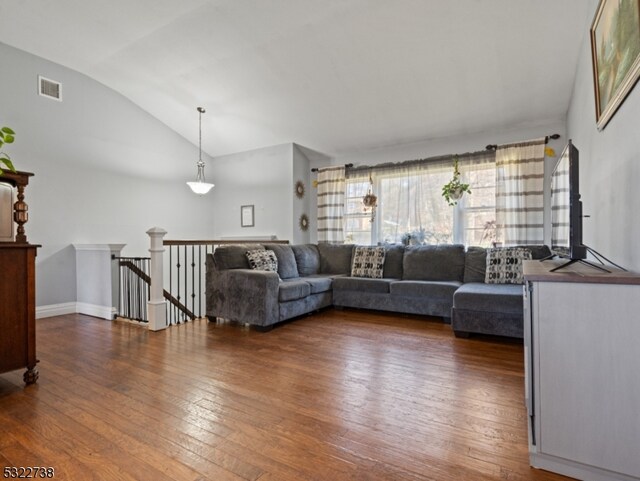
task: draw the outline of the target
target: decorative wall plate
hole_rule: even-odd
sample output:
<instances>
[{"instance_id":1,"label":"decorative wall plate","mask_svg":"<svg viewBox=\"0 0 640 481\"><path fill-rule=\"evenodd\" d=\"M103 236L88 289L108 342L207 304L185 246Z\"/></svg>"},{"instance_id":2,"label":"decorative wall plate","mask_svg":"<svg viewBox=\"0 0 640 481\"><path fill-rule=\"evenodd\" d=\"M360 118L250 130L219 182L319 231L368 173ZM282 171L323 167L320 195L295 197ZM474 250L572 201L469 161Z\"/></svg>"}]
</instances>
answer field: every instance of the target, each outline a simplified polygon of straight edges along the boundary
<instances>
[{"instance_id":1,"label":"decorative wall plate","mask_svg":"<svg viewBox=\"0 0 640 481\"><path fill-rule=\"evenodd\" d=\"M309 219L307 215L303 213L300 217L299 222L299 226L301 230L306 232L308 230L309 226Z\"/></svg>"},{"instance_id":2,"label":"decorative wall plate","mask_svg":"<svg viewBox=\"0 0 640 481\"><path fill-rule=\"evenodd\" d=\"M298 198L301 199L304 197L305 191L305 187L304 183L300 180L298 180L295 184L295 193Z\"/></svg>"}]
</instances>

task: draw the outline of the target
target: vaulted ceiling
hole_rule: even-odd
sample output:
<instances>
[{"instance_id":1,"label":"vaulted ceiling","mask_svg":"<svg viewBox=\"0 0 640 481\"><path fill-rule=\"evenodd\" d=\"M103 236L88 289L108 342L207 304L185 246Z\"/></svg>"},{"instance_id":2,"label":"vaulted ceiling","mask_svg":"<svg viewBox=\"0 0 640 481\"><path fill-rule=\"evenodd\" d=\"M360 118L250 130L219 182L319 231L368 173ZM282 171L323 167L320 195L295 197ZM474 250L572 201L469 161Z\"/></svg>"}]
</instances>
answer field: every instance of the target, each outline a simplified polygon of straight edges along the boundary
<instances>
[{"instance_id":1,"label":"vaulted ceiling","mask_svg":"<svg viewBox=\"0 0 640 481\"><path fill-rule=\"evenodd\" d=\"M114 89L188 139L197 144L197 105L208 109L203 119L203 149L213 156L292 141L329 154L461 134L529 126L564 118L568 109L578 56L594 3L582 0L59 0L0 0L0 41L72 68Z\"/></svg>"}]
</instances>

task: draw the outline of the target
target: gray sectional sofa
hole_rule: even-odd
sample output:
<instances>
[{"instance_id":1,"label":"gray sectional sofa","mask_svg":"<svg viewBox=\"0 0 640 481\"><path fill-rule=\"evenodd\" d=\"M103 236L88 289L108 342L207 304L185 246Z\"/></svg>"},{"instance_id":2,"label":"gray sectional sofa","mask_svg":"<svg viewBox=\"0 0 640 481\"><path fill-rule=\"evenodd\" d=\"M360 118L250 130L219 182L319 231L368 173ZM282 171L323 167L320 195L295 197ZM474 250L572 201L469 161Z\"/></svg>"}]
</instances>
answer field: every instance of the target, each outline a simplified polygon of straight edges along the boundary
<instances>
[{"instance_id":1,"label":"gray sectional sofa","mask_svg":"<svg viewBox=\"0 0 640 481\"><path fill-rule=\"evenodd\" d=\"M444 321L451 324L456 335L463 336L476 333L523 337L522 285L484 284L486 252L483 248L472 247L465 251L463 245L408 246L394 245L386 247L382 279L351 277L352 258L355 246L322 244L293 245L273 244L223 245L207 256L206 289L206 313L210 320L220 318L249 324L266 331L278 323L328 306L360 308L442 317ZM277 273L250 269L244 252L257 249L273 250L278 262ZM547 246L530 246L533 258L543 258L550 254Z\"/></svg>"}]
</instances>

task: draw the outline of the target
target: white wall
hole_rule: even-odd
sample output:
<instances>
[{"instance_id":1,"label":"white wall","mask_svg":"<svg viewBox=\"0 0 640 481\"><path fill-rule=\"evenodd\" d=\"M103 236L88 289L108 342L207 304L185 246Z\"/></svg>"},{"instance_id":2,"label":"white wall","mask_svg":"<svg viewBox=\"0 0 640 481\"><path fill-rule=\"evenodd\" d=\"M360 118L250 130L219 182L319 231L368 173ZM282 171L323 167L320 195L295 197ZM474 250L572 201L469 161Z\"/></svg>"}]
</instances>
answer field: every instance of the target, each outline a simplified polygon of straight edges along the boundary
<instances>
[{"instance_id":1,"label":"white wall","mask_svg":"<svg viewBox=\"0 0 640 481\"><path fill-rule=\"evenodd\" d=\"M156 225L169 231L167 238L209 238L214 234L213 197L193 195L184 183L196 175L197 148L116 92L79 73L0 43L0 125L12 127L17 133L16 142L7 149L19 170L35 173L26 192L30 218L25 227L30 243L43 244L37 256L37 307L76 301L76 276L75 253L71 243L103 243L126 244L122 255L148 255L148 239L144 231ZM57 102L37 95L37 74L62 82L63 102ZM194 104L194 130L198 126Z\"/></svg>"},{"instance_id":2,"label":"white wall","mask_svg":"<svg viewBox=\"0 0 640 481\"><path fill-rule=\"evenodd\" d=\"M293 233L292 220L293 216L292 197L293 188L292 175L292 158L293 144L282 144L260 149L217 157L213 160L211 169L207 177L208 181L213 182L216 186L212 196L213 206L210 216L211 220L215 219L214 238L235 237L249 237L277 235L278 239L292 240ZM241 227L240 216L241 205L254 205L254 227Z\"/></svg>"},{"instance_id":3,"label":"white wall","mask_svg":"<svg viewBox=\"0 0 640 481\"><path fill-rule=\"evenodd\" d=\"M299 148L301 147L293 143L293 164L291 194L291 200L293 207L293 232L292 243L299 244L309 243L311 238L311 224L305 232L300 227L300 217L304 214L310 219L310 197L315 197L315 191L310 184L311 173L310 170L310 161L304 152L304 148ZM295 183L300 180L304 185L304 195L301 199L296 196L295 191Z\"/></svg>"},{"instance_id":4,"label":"white wall","mask_svg":"<svg viewBox=\"0 0 640 481\"><path fill-rule=\"evenodd\" d=\"M637 246L640 235L640 198L638 194L640 182L640 136L638 132L640 117L640 88L637 84L602 132L596 129L594 91L591 61L589 31L591 18L584 28L585 33L581 50L567 122L568 134L580 152L580 190L582 197L584 214L592 216L583 222L583 242L620 265L632 270L640 271L640 251ZM594 14L599 0L590 0Z\"/></svg>"}]
</instances>

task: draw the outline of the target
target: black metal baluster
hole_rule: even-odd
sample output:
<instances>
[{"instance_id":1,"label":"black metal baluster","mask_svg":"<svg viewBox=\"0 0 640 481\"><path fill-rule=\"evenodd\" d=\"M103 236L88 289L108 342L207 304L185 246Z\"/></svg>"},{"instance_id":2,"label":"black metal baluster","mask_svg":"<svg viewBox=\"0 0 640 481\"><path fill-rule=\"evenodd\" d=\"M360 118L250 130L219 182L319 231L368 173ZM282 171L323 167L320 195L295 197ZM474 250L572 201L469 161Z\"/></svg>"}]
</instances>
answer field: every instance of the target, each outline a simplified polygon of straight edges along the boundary
<instances>
[{"instance_id":1,"label":"black metal baluster","mask_svg":"<svg viewBox=\"0 0 640 481\"><path fill-rule=\"evenodd\" d=\"M180 295L180 251L179 246L176 246L176 254L178 259L177 268L176 278L177 278L177 299L179 302L181 298ZM177 325L179 319L176 318L176 323Z\"/></svg>"}]
</instances>

